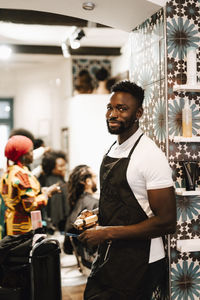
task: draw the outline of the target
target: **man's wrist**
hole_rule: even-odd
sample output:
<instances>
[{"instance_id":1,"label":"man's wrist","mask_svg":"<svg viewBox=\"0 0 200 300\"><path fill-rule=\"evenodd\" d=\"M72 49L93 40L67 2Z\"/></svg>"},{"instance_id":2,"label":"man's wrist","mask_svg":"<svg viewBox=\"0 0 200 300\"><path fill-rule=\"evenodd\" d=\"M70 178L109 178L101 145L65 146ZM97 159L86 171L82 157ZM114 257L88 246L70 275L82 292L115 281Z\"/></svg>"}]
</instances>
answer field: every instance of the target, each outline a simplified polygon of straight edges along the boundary
<instances>
[{"instance_id":1,"label":"man's wrist","mask_svg":"<svg viewBox=\"0 0 200 300\"><path fill-rule=\"evenodd\" d=\"M114 231L113 233L114 229L115 226L107 226L105 229L105 240L113 240L114 238Z\"/></svg>"}]
</instances>

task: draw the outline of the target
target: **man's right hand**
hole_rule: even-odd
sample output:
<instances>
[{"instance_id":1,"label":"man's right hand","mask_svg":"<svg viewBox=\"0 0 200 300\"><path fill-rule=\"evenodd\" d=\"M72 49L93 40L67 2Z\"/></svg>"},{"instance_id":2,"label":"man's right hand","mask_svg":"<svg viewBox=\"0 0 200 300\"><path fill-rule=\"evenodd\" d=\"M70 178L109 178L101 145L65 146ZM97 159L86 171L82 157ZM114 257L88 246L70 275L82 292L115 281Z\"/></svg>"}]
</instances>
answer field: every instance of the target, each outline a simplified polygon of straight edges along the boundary
<instances>
[{"instance_id":1,"label":"man's right hand","mask_svg":"<svg viewBox=\"0 0 200 300\"><path fill-rule=\"evenodd\" d=\"M98 226L94 226L96 227L93 227L84 231L84 232L79 235L78 239L83 243L90 246L97 246L97 245L102 243L107 240L109 240L108 235L109 231L109 227Z\"/></svg>"}]
</instances>

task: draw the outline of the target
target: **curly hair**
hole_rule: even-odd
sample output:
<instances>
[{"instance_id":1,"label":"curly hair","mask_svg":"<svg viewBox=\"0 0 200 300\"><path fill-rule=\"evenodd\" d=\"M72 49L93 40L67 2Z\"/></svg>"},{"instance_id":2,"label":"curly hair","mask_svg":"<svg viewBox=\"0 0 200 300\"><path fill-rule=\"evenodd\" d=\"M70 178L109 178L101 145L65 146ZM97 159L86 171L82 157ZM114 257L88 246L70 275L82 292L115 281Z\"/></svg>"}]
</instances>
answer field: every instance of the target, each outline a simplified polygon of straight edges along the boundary
<instances>
[{"instance_id":1,"label":"curly hair","mask_svg":"<svg viewBox=\"0 0 200 300\"><path fill-rule=\"evenodd\" d=\"M55 168L56 164L56 159L59 158L63 158L67 162L66 155L63 151L50 151L52 152L47 152L44 156L42 160L42 168L46 176L51 174L53 169Z\"/></svg>"},{"instance_id":2,"label":"curly hair","mask_svg":"<svg viewBox=\"0 0 200 300\"><path fill-rule=\"evenodd\" d=\"M126 80L118 82L112 86L111 92L123 92L131 94L138 102L138 105L141 107L144 99L144 89L143 89L139 86L135 84L135 83L128 80Z\"/></svg>"},{"instance_id":3,"label":"curly hair","mask_svg":"<svg viewBox=\"0 0 200 300\"><path fill-rule=\"evenodd\" d=\"M77 165L72 171L69 176L68 184L68 200L70 207L70 211L72 211L75 206L76 203L84 191L84 184L87 178L91 178L92 176L92 174L89 166L85 165Z\"/></svg>"}]
</instances>

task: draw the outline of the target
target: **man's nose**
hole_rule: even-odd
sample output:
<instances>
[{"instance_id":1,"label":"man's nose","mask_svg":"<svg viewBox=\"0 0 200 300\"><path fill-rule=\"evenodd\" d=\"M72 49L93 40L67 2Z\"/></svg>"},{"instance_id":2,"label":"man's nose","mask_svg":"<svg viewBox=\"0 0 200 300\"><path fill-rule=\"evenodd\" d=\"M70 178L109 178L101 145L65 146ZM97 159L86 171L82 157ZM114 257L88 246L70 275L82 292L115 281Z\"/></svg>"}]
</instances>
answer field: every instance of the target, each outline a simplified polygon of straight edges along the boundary
<instances>
[{"instance_id":1,"label":"man's nose","mask_svg":"<svg viewBox=\"0 0 200 300\"><path fill-rule=\"evenodd\" d=\"M109 117L111 118L119 116L118 115L117 111L118 110L114 109L110 112Z\"/></svg>"}]
</instances>

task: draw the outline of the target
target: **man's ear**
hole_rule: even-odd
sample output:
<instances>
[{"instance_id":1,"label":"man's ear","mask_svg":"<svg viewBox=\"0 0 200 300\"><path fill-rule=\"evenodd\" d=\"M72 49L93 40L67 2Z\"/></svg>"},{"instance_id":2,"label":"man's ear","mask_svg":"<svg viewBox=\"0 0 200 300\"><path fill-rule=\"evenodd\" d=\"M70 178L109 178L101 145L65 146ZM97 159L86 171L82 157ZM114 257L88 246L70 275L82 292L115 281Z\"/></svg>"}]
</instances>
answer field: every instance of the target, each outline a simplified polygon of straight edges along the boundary
<instances>
[{"instance_id":1,"label":"man's ear","mask_svg":"<svg viewBox=\"0 0 200 300\"><path fill-rule=\"evenodd\" d=\"M141 107L140 106L137 110L136 116L138 120L139 119L140 119L143 114L143 108Z\"/></svg>"},{"instance_id":2,"label":"man's ear","mask_svg":"<svg viewBox=\"0 0 200 300\"><path fill-rule=\"evenodd\" d=\"M87 179L86 177L85 184L87 187L91 187L92 185L92 180L89 176Z\"/></svg>"}]
</instances>

